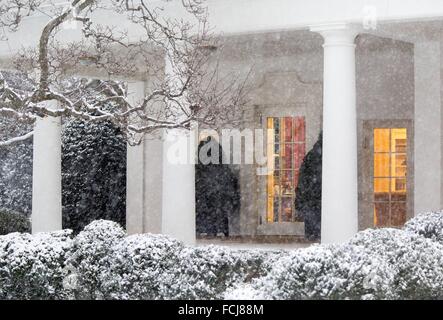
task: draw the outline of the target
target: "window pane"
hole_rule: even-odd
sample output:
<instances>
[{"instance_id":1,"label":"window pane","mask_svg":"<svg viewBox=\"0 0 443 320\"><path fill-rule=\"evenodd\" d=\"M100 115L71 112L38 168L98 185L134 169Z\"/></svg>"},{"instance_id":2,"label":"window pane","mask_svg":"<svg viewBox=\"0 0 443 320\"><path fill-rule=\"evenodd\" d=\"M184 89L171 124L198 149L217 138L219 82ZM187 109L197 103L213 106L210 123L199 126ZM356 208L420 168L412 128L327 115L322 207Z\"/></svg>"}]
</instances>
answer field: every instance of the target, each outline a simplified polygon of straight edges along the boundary
<instances>
[{"instance_id":1,"label":"window pane","mask_svg":"<svg viewBox=\"0 0 443 320\"><path fill-rule=\"evenodd\" d=\"M406 202L407 198L407 194L404 192L395 192L391 193L391 201L398 202L398 201L402 202Z\"/></svg>"},{"instance_id":2,"label":"window pane","mask_svg":"<svg viewBox=\"0 0 443 320\"><path fill-rule=\"evenodd\" d=\"M294 120L294 141L297 142L305 142L305 122L304 117L295 117Z\"/></svg>"},{"instance_id":3,"label":"window pane","mask_svg":"<svg viewBox=\"0 0 443 320\"><path fill-rule=\"evenodd\" d=\"M406 179L400 178L393 178L391 182L391 191L393 192L397 192L406 193Z\"/></svg>"},{"instance_id":4,"label":"window pane","mask_svg":"<svg viewBox=\"0 0 443 320\"><path fill-rule=\"evenodd\" d=\"M274 199L274 205L273 203L274 207L273 218L273 222L278 222L279 218L280 209L279 206L280 202L279 204L279 199L280 198L276 197Z\"/></svg>"},{"instance_id":5,"label":"window pane","mask_svg":"<svg viewBox=\"0 0 443 320\"><path fill-rule=\"evenodd\" d=\"M397 227L403 226L406 221L406 202L395 202L391 204L391 225Z\"/></svg>"},{"instance_id":6,"label":"window pane","mask_svg":"<svg viewBox=\"0 0 443 320\"><path fill-rule=\"evenodd\" d=\"M402 226L406 220L407 201L407 139L407 128L393 128L391 129L379 128L374 130L374 225L382 227L390 226L395 227Z\"/></svg>"},{"instance_id":7,"label":"window pane","mask_svg":"<svg viewBox=\"0 0 443 320\"><path fill-rule=\"evenodd\" d=\"M392 154L391 157L391 164L392 162L391 171L391 176L396 177L406 177L407 171L407 159L406 154Z\"/></svg>"},{"instance_id":8,"label":"window pane","mask_svg":"<svg viewBox=\"0 0 443 320\"><path fill-rule=\"evenodd\" d=\"M278 179L274 179L274 183L272 192L273 190L273 192L269 194L269 196L278 197L280 196L280 191L281 187L280 184L280 180Z\"/></svg>"},{"instance_id":9,"label":"window pane","mask_svg":"<svg viewBox=\"0 0 443 320\"><path fill-rule=\"evenodd\" d=\"M293 184L292 186L293 178L293 174L292 170L284 170L286 171L282 171L282 195L287 195L291 196L293 193Z\"/></svg>"},{"instance_id":10,"label":"window pane","mask_svg":"<svg viewBox=\"0 0 443 320\"><path fill-rule=\"evenodd\" d=\"M291 144L286 144L282 146L282 169L292 169L292 157L293 151L292 153L293 145Z\"/></svg>"},{"instance_id":11,"label":"window pane","mask_svg":"<svg viewBox=\"0 0 443 320\"><path fill-rule=\"evenodd\" d=\"M406 152L407 131L406 128L393 128L395 129L391 129L391 152Z\"/></svg>"},{"instance_id":12,"label":"window pane","mask_svg":"<svg viewBox=\"0 0 443 320\"><path fill-rule=\"evenodd\" d=\"M388 153L378 153L374 154L374 177L389 177L390 175L389 160L390 157Z\"/></svg>"},{"instance_id":13,"label":"window pane","mask_svg":"<svg viewBox=\"0 0 443 320\"><path fill-rule=\"evenodd\" d=\"M389 152L390 148L389 149L390 140L389 142L390 133L390 129L378 128L374 130L374 152Z\"/></svg>"},{"instance_id":14,"label":"window pane","mask_svg":"<svg viewBox=\"0 0 443 320\"><path fill-rule=\"evenodd\" d=\"M374 223L376 227L384 227L389 226L389 202L379 202L381 203L376 202L375 204L374 202Z\"/></svg>"},{"instance_id":15,"label":"window pane","mask_svg":"<svg viewBox=\"0 0 443 320\"><path fill-rule=\"evenodd\" d=\"M390 179L388 178L375 178L374 181L374 193L389 193L390 191L390 183L389 185Z\"/></svg>"},{"instance_id":16,"label":"window pane","mask_svg":"<svg viewBox=\"0 0 443 320\"><path fill-rule=\"evenodd\" d=\"M267 128L269 129L273 129L274 127L274 118L267 118Z\"/></svg>"},{"instance_id":17,"label":"window pane","mask_svg":"<svg viewBox=\"0 0 443 320\"><path fill-rule=\"evenodd\" d=\"M282 119L282 142L292 142L293 136L292 131L293 133L293 121L292 117L286 117Z\"/></svg>"},{"instance_id":18,"label":"window pane","mask_svg":"<svg viewBox=\"0 0 443 320\"><path fill-rule=\"evenodd\" d=\"M292 220L293 212L293 198L291 197L283 197L282 200L282 221L285 222L289 222Z\"/></svg>"},{"instance_id":19,"label":"window pane","mask_svg":"<svg viewBox=\"0 0 443 320\"><path fill-rule=\"evenodd\" d=\"M294 221L294 198L295 188L298 182L298 169L302 164L305 153L305 125L303 117L290 117L274 118L267 118L268 136L268 146L267 150L269 159L268 160L269 176L267 188L268 199L267 204L267 214L266 221L270 223L273 222Z\"/></svg>"},{"instance_id":20,"label":"window pane","mask_svg":"<svg viewBox=\"0 0 443 320\"><path fill-rule=\"evenodd\" d=\"M275 143L280 143L280 119L278 118L273 118L274 126L274 139Z\"/></svg>"},{"instance_id":21,"label":"window pane","mask_svg":"<svg viewBox=\"0 0 443 320\"><path fill-rule=\"evenodd\" d=\"M274 158L274 168L276 171L280 170L280 157L277 155L275 155Z\"/></svg>"}]
</instances>

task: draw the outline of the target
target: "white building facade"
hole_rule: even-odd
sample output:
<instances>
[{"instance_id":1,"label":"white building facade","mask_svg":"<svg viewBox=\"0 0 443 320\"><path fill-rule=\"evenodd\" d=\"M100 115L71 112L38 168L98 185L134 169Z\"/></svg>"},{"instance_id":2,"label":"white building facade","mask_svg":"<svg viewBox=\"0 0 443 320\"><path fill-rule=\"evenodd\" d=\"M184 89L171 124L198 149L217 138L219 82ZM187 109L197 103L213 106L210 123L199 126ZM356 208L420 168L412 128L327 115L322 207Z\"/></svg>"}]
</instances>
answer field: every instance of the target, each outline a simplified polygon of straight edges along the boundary
<instances>
[{"instance_id":1,"label":"white building facade","mask_svg":"<svg viewBox=\"0 0 443 320\"><path fill-rule=\"evenodd\" d=\"M374 227L399 227L416 214L442 208L443 192L441 71L443 52L443 3L438 0L313 0L309 2L296 0L208 0L209 22L225 41L219 53L220 69L250 73L249 102L243 113L244 123L239 129L263 129L266 133L266 158L274 163L271 171L264 175L257 175L258 163L237 165L241 195L240 212L229 224L229 235L249 239L279 238L296 239L304 236L303 219L298 218L294 207L297 178L303 158L323 131L321 241L325 243L344 242L359 230ZM142 144L136 147L128 146L127 183L127 229L129 233L164 233L190 244L196 243L195 165L191 161L184 163L172 163L168 154L172 145L182 144L188 152L188 159L195 157L199 134L179 132L160 132L155 136L146 136ZM33 208L32 219L34 232L61 229L61 192L60 119L45 118L37 121L34 139ZM28 20L8 44L0 43L2 66L6 66L12 48L34 43L47 18L43 17ZM128 80L130 99L140 99L149 89L149 77L138 74ZM180 16L177 0L166 7L169 14Z\"/></svg>"}]
</instances>

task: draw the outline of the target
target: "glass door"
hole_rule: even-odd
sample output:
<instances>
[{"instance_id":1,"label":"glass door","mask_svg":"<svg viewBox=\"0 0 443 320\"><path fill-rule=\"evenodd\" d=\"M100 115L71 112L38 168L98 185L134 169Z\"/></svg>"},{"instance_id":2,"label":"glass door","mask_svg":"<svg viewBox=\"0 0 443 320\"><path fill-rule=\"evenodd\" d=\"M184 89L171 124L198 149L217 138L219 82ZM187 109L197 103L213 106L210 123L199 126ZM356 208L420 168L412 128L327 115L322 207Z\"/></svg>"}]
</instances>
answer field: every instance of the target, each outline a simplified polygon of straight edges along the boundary
<instances>
[{"instance_id":1,"label":"glass door","mask_svg":"<svg viewBox=\"0 0 443 320\"><path fill-rule=\"evenodd\" d=\"M401 227L406 222L407 216L407 204L409 195L407 186L408 184L408 133L407 128L373 128L373 221L375 227Z\"/></svg>"},{"instance_id":2,"label":"glass door","mask_svg":"<svg viewBox=\"0 0 443 320\"><path fill-rule=\"evenodd\" d=\"M267 193L266 223L279 223L300 221L300 218L296 216L294 208L295 204L295 192L298 182L299 170L304 158L306 146L305 135L305 121L304 117L269 117L266 119L267 129L267 156L268 160Z\"/></svg>"}]
</instances>

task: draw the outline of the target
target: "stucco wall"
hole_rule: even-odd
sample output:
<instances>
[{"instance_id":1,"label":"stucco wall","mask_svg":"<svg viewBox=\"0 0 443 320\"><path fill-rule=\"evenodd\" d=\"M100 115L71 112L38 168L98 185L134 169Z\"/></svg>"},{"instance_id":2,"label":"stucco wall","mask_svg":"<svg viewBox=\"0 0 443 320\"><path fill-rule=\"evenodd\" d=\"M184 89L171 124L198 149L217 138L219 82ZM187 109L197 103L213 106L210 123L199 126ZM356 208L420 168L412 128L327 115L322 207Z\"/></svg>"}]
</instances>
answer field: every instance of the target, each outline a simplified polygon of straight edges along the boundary
<instances>
[{"instance_id":1,"label":"stucco wall","mask_svg":"<svg viewBox=\"0 0 443 320\"><path fill-rule=\"evenodd\" d=\"M323 53L321 36L303 31L262 34L255 34L227 37L220 54L220 65L226 72L233 71L251 72L249 84L252 89L249 95L250 100L248 109L245 113L245 128L255 128L262 127L260 121L268 115L282 116L287 115L302 115L306 117L307 141L307 152L316 141L322 125L322 101ZM414 67L413 45L403 42L366 35L361 35L357 40L357 83L359 131L359 153L363 142L361 138L361 128L363 121L373 119L414 119ZM256 235L260 216L265 208L266 191L263 186L265 177L257 176L255 165L240 165L242 201L240 224L231 228L231 234ZM361 174L359 184L362 184ZM361 171L369 168L360 168Z\"/></svg>"},{"instance_id":2,"label":"stucco wall","mask_svg":"<svg viewBox=\"0 0 443 320\"><path fill-rule=\"evenodd\" d=\"M414 137L413 132L415 91L414 78L414 44L368 35L362 35L357 38L357 94L359 170L359 229L364 229L373 226L372 159L372 153L371 136L373 127L394 126L407 127L409 136L408 142L410 149L409 160L408 185L409 193L414 192L414 172L413 168L414 160ZM408 197L408 217L413 216L413 197Z\"/></svg>"},{"instance_id":3,"label":"stucco wall","mask_svg":"<svg viewBox=\"0 0 443 320\"><path fill-rule=\"evenodd\" d=\"M441 185L440 175L441 169L441 104L440 92L441 88L440 75L441 63L440 42L431 41L420 42L415 44L414 52L415 56L415 122L415 159L414 163L415 183L414 187L415 195L414 210L416 214L431 211L439 210L441 207L440 189Z\"/></svg>"}]
</instances>

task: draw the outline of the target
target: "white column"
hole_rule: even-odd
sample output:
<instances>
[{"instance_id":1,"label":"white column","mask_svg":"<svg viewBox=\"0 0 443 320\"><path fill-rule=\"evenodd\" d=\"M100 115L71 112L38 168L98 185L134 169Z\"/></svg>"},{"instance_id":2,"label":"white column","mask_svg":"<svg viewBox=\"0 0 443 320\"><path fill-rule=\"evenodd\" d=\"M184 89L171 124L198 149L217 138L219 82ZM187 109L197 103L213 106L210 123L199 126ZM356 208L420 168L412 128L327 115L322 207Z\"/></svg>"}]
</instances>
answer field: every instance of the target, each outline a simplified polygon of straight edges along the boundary
<instances>
[{"instance_id":1,"label":"white column","mask_svg":"<svg viewBox=\"0 0 443 320\"><path fill-rule=\"evenodd\" d=\"M127 145L127 165L126 208L126 227L128 234L144 233L144 227L144 175L145 174L144 167L144 140L140 145L134 146ZM136 103L140 101L144 98L145 88L144 82L140 81L128 82L128 100L132 103Z\"/></svg>"},{"instance_id":2,"label":"white column","mask_svg":"<svg viewBox=\"0 0 443 320\"><path fill-rule=\"evenodd\" d=\"M147 134L143 135L143 140L140 145L127 147L127 186L126 209L126 226L128 234L147 233L161 233L162 229L161 225L162 221L162 198L163 148L162 133L161 130L154 134ZM144 98L147 86L149 86L149 82L136 81L134 82L128 82L128 98L133 103L139 102Z\"/></svg>"},{"instance_id":3,"label":"white column","mask_svg":"<svg viewBox=\"0 0 443 320\"><path fill-rule=\"evenodd\" d=\"M165 134L163 164L163 201L162 224L162 233L169 235L190 245L194 245L196 240L195 223L195 167L193 158L195 150L195 135L191 132L184 130L171 130Z\"/></svg>"},{"instance_id":4,"label":"white column","mask_svg":"<svg viewBox=\"0 0 443 320\"><path fill-rule=\"evenodd\" d=\"M323 152L322 175L322 212L321 239L322 243L338 243L346 241L358 231L358 189L357 160L357 139L355 53L355 38L358 31L345 24L336 24L327 26L312 27L311 31L318 32L324 37L324 89L323 122Z\"/></svg>"},{"instance_id":5,"label":"white column","mask_svg":"<svg viewBox=\"0 0 443 320\"><path fill-rule=\"evenodd\" d=\"M141 144L137 146L128 146L127 157L127 211L126 218L127 230L128 234L143 233L160 233L169 235L188 244L195 244L195 186L194 167L193 162L190 158L192 153L190 149L193 145L189 132L185 130L171 130L166 133L161 130L153 134L145 134ZM138 102L144 97L146 82L129 82L128 86L129 98L134 104Z\"/></svg>"},{"instance_id":6,"label":"white column","mask_svg":"<svg viewBox=\"0 0 443 320\"><path fill-rule=\"evenodd\" d=\"M415 44L415 92L414 149L414 210L415 214L441 209L441 162L441 103L440 92L441 88L440 73L440 42L423 42Z\"/></svg>"},{"instance_id":7,"label":"white column","mask_svg":"<svg viewBox=\"0 0 443 320\"><path fill-rule=\"evenodd\" d=\"M145 185L144 194L144 232L153 233L162 233L163 189L163 132L161 130L155 134L146 135L144 143L144 156L145 160L144 171L144 181Z\"/></svg>"},{"instance_id":8,"label":"white column","mask_svg":"<svg viewBox=\"0 0 443 320\"><path fill-rule=\"evenodd\" d=\"M54 231L62 229L61 165L61 117L46 117L37 119L35 124L33 142L33 183L32 206L32 233ZM48 101L48 106L55 109L58 103L54 101Z\"/></svg>"},{"instance_id":9,"label":"white column","mask_svg":"<svg viewBox=\"0 0 443 320\"><path fill-rule=\"evenodd\" d=\"M163 158L163 191L162 195L163 199L162 204L162 233L173 237L189 245L194 245L196 241L195 214L195 161L196 135L194 131L190 131L183 129L173 129L164 132ZM180 79L175 73L173 63L166 54L165 59L165 75L171 78L169 85L173 88L176 81L180 89Z\"/></svg>"}]
</instances>

